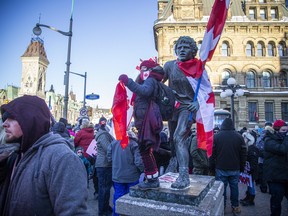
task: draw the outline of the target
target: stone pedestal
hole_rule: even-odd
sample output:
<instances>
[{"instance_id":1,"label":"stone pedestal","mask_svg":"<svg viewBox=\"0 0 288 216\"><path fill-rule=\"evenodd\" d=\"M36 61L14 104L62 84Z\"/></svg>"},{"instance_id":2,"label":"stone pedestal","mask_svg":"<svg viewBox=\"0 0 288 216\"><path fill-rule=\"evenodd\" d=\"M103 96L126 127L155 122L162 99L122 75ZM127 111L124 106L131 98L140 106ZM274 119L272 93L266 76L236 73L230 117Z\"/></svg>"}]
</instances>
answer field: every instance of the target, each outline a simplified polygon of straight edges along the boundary
<instances>
[{"instance_id":1,"label":"stone pedestal","mask_svg":"<svg viewBox=\"0 0 288 216\"><path fill-rule=\"evenodd\" d=\"M130 193L120 198L116 202L116 212L122 215L146 215L148 216L153 215L158 216L162 215L169 216L192 215L224 215L224 201L223 194L224 188L223 183L219 181L215 181L215 178L210 176L190 175L190 186L184 189L172 189L171 184L175 181L178 176L178 173L168 173L163 175L159 178L160 182L160 188L148 190L140 190L137 185L130 188Z\"/></svg>"}]
</instances>

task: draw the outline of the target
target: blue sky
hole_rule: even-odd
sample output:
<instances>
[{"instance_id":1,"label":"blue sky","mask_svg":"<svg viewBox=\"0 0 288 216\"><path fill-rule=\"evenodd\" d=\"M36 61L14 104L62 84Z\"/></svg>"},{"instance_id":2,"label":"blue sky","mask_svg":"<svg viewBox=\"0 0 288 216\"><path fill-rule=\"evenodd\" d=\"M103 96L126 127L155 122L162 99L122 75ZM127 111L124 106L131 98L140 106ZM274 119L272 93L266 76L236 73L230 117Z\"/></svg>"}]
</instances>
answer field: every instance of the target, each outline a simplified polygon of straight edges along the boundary
<instances>
[{"instance_id":1,"label":"blue sky","mask_svg":"<svg viewBox=\"0 0 288 216\"><path fill-rule=\"evenodd\" d=\"M100 99L92 102L87 100L93 107L97 105L101 108L111 108L114 92L120 74L124 73L134 79L139 72L134 68L139 64L139 58L146 59L157 55L154 44L153 25L157 17L157 0L114 0L110 1L90 0L74 0L73 21L73 30L70 71L83 74L87 71L87 94L95 93L100 95ZM0 68L0 89L11 85L20 86L22 68L21 59L33 36L32 29L39 20L39 14L41 14L40 23L52 26L63 31L68 31L72 0L0 0L0 57L1 61ZM40 37L44 40L44 44L48 59L50 63L47 72L46 91L53 83L56 93L64 94L64 87L63 82L66 66L68 43L69 38L46 28L42 28L42 33ZM82 77L71 74L69 87L77 94L77 100L83 101L84 81Z\"/></svg>"}]
</instances>

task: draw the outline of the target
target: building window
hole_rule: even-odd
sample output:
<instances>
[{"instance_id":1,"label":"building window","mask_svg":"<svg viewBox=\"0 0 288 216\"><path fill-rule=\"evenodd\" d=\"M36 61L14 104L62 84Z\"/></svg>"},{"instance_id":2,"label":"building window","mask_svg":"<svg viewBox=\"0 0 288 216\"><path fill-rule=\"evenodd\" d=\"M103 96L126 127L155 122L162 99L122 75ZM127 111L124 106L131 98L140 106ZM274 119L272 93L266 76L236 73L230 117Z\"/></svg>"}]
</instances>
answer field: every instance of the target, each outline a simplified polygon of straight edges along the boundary
<instances>
[{"instance_id":1,"label":"building window","mask_svg":"<svg viewBox=\"0 0 288 216\"><path fill-rule=\"evenodd\" d=\"M263 79L263 87L271 87L271 74L269 72L265 71L262 73Z\"/></svg>"},{"instance_id":2,"label":"building window","mask_svg":"<svg viewBox=\"0 0 288 216\"><path fill-rule=\"evenodd\" d=\"M222 56L230 56L229 51L229 43L225 41L225 42L222 43Z\"/></svg>"},{"instance_id":3,"label":"building window","mask_svg":"<svg viewBox=\"0 0 288 216\"><path fill-rule=\"evenodd\" d=\"M266 3L266 0L259 0L259 3Z\"/></svg>"},{"instance_id":4,"label":"building window","mask_svg":"<svg viewBox=\"0 0 288 216\"><path fill-rule=\"evenodd\" d=\"M264 56L264 50L263 52L264 47L263 43L259 42L257 45L257 56L260 56L258 57Z\"/></svg>"},{"instance_id":5,"label":"building window","mask_svg":"<svg viewBox=\"0 0 288 216\"><path fill-rule=\"evenodd\" d=\"M282 102L281 105L281 113L282 121L283 119L286 123L288 120L288 102Z\"/></svg>"},{"instance_id":6,"label":"building window","mask_svg":"<svg viewBox=\"0 0 288 216\"><path fill-rule=\"evenodd\" d=\"M198 47L198 51L200 51L202 43L202 41L199 41L197 47Z\"/></svg>"},{"instance_id":7,"label":"building window","mask_svg":"<svg viewBox=\"0 0 288 216\"><path fill-rule=\"evenodd\" d=\"M274 105L273 102L265 102L265 120L268 121L273 122L274 120L274 107L273 109Z\"/></svg>"},{"instance_id":8,"label":"building window","mask_svg":"<svg viewBox=\"0 0 288 216\"><path fill-rule=\"evenodd\" d=\"M280 87L288 87L288 83L287 72L286 71L282 71L281 73L280 71L279 82Z\"/></svg>"},{"instance_id":9,"label":"building window","mask_svg":"<svg viewBox=\"0 0 288 216\"><path fill-rule=\"evenodd\" d=\"M278 46L278 55L281 57L285 56L285 44L283 43L279 43Z\"/></svg>"},{"instance_id":10,"label":"building window","mask_svg":"<svg viewBox=\"0 0 288 216\"><path fill-rule=\"evenodd\" d=\"M256 122L257 120L258 115L257 112L257 103L255 102L248 102L248 116L249 122Z\"/></svg>"},{"instance_id":11,"label":"building window","mask_svg":"<svg viewBox=\"0 0 288 216\"><path fill-rule=\"evenodd\" d=\"M266 9L262 8L260 10L260 16L262 20L267 20L267 16Z\"/></svg>"},{"instance_id":12,"label":"building window","mask_svg":"<svg viewBox=\"0 0 288 216\"><path fill-rule=\"evenodd\" d=\"M268 45L268 56L275 56L275 46L274 42L269 42Z\"/></svg>"},{"instance_id":13,"label":"building window","mask_svg":"<svg viewBox=\"0 0 288 216\"><path fill-rule=\"evenodd\" d=\"M278 19L278 13L276 8L271 8L271 19Z\"/></svg>"},{"instance_id":14,"label":"building window","mask_svg":"<svg viewBox=\"0 0 288 216\"><path fill-rule=\"evenodd\" d=\"M256 11L255 8L250 8L249 11L249 16L251 20L256 20L256 16L255 11Z\"/></svg>"},{"instance_id":15,"label":"building window","mask_svg":"<svg viewBox=\"0 0 288 216\"><path fill-rule=\"evenodd\" d=\"M227 71L223 71L222 74L222 85L227 85L227 81L230 77L230 71L226 70Z\"/></svg>"},{"instance_id":16,"label":"building window","mask_svg":"<svg viewBox=\"0 0 288 216\"><path fill-rule=\"evenodd\" d=\"M255 73L252 71L248 71L246 75L246 82L247 88L254 88L255 86Z\"/></svg>"},{"instance_id":17,"label":"building window","mask_svg":"<svg viewBox=\"0 0 288 216\"><path fill-rule=\"evenodd\" d=\"M253 46L252 42L248 42L246 45L246 56L250 57L253 56Z\"/></svg>"}]
</instances>

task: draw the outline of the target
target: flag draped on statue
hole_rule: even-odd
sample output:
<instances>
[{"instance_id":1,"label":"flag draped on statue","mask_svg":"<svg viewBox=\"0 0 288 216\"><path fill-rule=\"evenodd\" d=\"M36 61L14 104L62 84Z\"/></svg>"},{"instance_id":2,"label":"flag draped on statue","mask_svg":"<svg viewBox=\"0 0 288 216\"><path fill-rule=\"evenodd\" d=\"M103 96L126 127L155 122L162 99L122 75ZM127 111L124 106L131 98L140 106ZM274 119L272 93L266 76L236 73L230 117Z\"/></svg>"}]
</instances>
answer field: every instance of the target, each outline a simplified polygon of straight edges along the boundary
<instances>
[{"instance_id":1,"label":"flag draped on statue","mask_svg":"<svg viewBox=\"0 0 288 216\"><path fill-rule=\"evenodd\" d=\"M216 47L218 43L225 24L226 19L228 10L230 4L230 0L215 0L206 29L206 30L201 46L199 54L202 67L202 76L198 79L194 79L191 77L187 77L193 88L196 94L197 99L199 103L200 107L196 114L197 131L198 147L206 150L209 157L212 153L213 139L214 115L215 98L213 91L209 80L208 75L205 69L205 63L211 60Z\"/></svg>"},{"instance_id":2,"label":"flag draped on statue","mask_svg":"<svg viewBox=\"0 0 288 216\"><path fill-rule=\"evenodd\" d=\"M196 114L198 147L206 150L209 157L212 153L213 137L214 115L215 97L205 68L205 63L211 60L214 52L219 40L224 27L230 2L230 0L215 0L209 19L204 37L202 41L201 48L199 53L200 59L192 63L194 68L188 68L185 62L178 64L178 66L183 70L195 92L195 99L197 99L200 107ZM132 111L130 113L128 118L127 115L127 110L132 110L132 106L129 106L129 96L127 99L127 90L123 84L119 82L116 87L112 110L114 131L116 139L121 141L121 145L124 149L128 144L128 139L126 131L132 115Z\"/></svg>"},{"instance_id":3,"label":"flag draped on statue","mask_svg":"<svg viewBox=\"0 0 288 216\"><path fill-rule=\"evenodd\" d=\"M120 142L121 146L124 150L128 145L129 140L127 134L127 128L131 120L132 114L130 103L126 88L122 82L119 82L116 87L116 88L113 101L112 110L113 117L112 120L112 126L113 130L116 140L121 140Z\"/></svg>"}]
</instances>

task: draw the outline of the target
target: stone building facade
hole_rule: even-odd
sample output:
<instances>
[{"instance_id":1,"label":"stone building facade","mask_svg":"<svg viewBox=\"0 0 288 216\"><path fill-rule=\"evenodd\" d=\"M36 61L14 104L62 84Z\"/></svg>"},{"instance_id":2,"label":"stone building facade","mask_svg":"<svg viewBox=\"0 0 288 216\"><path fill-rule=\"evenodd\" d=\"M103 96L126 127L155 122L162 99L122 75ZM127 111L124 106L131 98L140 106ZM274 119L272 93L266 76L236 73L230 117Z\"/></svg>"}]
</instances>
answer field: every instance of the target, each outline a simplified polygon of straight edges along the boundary
<instances>
[{"instance_id":1,"label":"stone building facade","mask_svg":"<svg viewBox=\"0 0 288 216\"><path fill-rule=\"evenodd\" d=\"M233 0L231 2L225 27L213 57L211 61L206 64L206 69L209 75L216 97L216 104L215 109L225 109L230 110L231 106L231 100L220 98L220 94L227 83L227 79L231 77L235 78L237 82L244 90L244 96L240 97L234 99L235 124L238 129L244 127L254 128L255 125L263 126L266 121L273 121L280 118L288 122L288 53L287 49L288 35L288 11L285 5L285 0ZM174 52L174 45L177 39L181 36L187 35L193 37L200 48L214 0L158 0L158 18L155 22L154 27L155 46L158 53L158 58L161 65L168 61L176 58Z\"/></svg>"}]
</instances>

